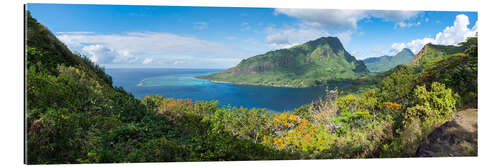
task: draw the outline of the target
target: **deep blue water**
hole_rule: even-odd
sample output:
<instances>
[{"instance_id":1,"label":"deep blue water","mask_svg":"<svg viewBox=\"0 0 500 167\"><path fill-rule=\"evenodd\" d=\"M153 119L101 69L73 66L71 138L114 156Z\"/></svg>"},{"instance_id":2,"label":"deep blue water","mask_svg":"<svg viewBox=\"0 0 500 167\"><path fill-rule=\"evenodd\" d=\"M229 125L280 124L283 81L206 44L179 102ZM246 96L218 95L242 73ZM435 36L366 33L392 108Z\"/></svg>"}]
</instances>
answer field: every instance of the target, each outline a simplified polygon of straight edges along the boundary
<instances>
[{"instance_id":1,"label":"deep blue water","mask_svg":"<svg viewBox=\"0 0 500 167\"><path fill-rule=\"evenodd\" d=\"M112 76L114 86L121 86L126 90L135 96L142 98L147 95L161 95L165 97L182 98L189 98L195 101L203 100L208 101L213 100L217 100L221 106L229 105L238 107L241 106L249 108L265 108L275 112L292 111L293 109L317 99L324 94L324 87L302 88L286 88L263 86L241 85L225 83L219 83L193 78L195 76L200 76L222 71L224 70L202 69L178 69L156 68L152 69L134 68L116 68L114 69L106 69L106 73Z\"/></svg>"}]
</instances>

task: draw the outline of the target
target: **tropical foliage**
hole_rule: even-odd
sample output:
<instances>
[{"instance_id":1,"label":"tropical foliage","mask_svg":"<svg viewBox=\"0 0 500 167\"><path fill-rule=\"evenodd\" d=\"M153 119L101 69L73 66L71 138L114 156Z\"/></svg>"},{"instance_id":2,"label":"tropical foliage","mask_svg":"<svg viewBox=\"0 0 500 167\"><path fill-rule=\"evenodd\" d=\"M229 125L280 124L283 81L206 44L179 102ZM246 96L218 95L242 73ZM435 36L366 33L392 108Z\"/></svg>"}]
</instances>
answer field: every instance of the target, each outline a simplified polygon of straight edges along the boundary
<instances>
[{"instance_id":1,"label":"tropical foliage","mask_svg":"<svg viewBox=\"0 0 500 167\"><path fill-rule=\"evenodd\" d=\"M219 106L217 101L193 101L189 99L176 99L157 96L147 96L142 99L136 98L120 87L113 87L111 77L104 73L102 68L82 56L72 53L45 28L28 14L28 44L26 48L27 64L26 74L27 94L27 163L32 164L138 162L179 161L297 159L330 158L403 157L414 156L417 147L433 129L451 118L459 107L466 102L477 104L477 38L471 38L462 44L466 51L433 61L422 69L411 65L400 65L382 74L367 77L369 86L354 94L348 94L336 89L326 89L326 94L321 100L299 107L292 112L274 113L261 109L230 106Z\"/></svg>"}]
</instances>

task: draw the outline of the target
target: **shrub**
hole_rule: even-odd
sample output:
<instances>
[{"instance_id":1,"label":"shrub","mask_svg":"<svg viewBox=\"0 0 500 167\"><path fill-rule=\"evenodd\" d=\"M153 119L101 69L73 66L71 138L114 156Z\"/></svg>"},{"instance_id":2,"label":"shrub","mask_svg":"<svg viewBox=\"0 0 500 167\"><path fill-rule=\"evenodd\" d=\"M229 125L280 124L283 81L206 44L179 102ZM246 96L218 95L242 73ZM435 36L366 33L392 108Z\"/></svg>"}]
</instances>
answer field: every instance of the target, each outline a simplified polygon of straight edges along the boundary
<instances>
[{"instance_id":1,"label":"shrub","mask_svg":"<svg viewBox=\"0 0 500 167\"><path fill-rule=\"evenodd\" d=\"M414 91L414 106L408 108L404 114L404 118L402 121L403 127L398 131L400 135L398 139L394 143L393 149L398 149L393 152L402 152L402 155L410 156L414 155L418 146L432 130L444 123L452 117L456 110L455 106L457 101L458 95L454 94L452 90L448 88L443 84L437 82L433 82L429 91L422 85L417 87Z\"/></svg>"}]
</instances>

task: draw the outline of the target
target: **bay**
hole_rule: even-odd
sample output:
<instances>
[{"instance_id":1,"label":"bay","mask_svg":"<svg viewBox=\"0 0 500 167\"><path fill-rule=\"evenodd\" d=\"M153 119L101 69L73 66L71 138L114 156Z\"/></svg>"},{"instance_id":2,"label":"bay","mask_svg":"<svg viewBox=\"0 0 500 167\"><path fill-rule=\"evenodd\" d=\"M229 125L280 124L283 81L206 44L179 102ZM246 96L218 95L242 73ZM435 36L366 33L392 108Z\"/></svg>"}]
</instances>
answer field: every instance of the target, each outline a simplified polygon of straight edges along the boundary
<instances>
[{"instance_id":1,"label":"bay","mask_svg":"<svg viewBox=\"0 0 500 167\"><path fill-rule=\"evenodd\" d=\"M220 106L225 106L229 105L238 107L242 106L248 108L265 108L271 111L276 112L293 111L293 109L309 103L320 98L324 93L324 87L296 88L289 88L265 86L242 85L227 83L221 83L193 78L196 76L200 76L223 71L223 69L191 69L147 68L110 68L105 70L113 79L113 86L121 86L127 91L133 94L135 97L142 98L147 95L160 95L165 97L178 98L184 99L188 98L194 101L206 101L217 100Z\"/></svg>"}]
</instances>

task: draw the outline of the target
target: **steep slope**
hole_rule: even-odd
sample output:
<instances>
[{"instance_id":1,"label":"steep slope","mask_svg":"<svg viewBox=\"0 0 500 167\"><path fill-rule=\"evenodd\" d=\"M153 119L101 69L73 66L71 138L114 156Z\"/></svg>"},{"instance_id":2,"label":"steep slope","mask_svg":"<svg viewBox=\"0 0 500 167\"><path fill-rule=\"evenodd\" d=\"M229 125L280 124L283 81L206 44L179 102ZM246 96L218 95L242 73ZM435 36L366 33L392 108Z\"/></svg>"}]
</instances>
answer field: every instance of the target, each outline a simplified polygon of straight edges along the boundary
<instances>
[{"instance_id":1,"label":"steep slope","mask_svg":"<svg viewBox=\"0 0 500 167\"><path fill-rule=\"evenodd\" d=\"M443 45L436 45L429 43L423 47L415 57L409 64L412 65L419 67L424 67L429 63L442 59L452 54L464 52L466 48L463 46Z\"/></svg>"},{"instance_id":2,"label":"steep slope","mask_svg":"<svg viewBox=\"0 0 500 167\"><path fill-rule=\"evenodd\" d=\"M371 88L379 87L383 78L397 71L403 67L407 68L410 66L415 68L415 72L422 76L418 81L419 85L424 83L429 84L435 81L442 82L451 87L456 91L462 93L468 92L466 94L460 94L463 98L463 102L472 102L477 101L477 92L477 86L469 83L477 83L477 52L472 54L473 56L465 56L462 54L467 53L468 46L477 46L477 37L468 39L466 42L458 44L460 46L446 45L435 45L430 43L425 45L413 59L407 64L398 65L384 72L374 75L367 75L354 80L350 86L344 88L344 92L359 94ZM368 64L376 61L376 59L371 59L365 64ZM449 82L454 81L453 84ZM461 89L468 89L466 91Z\"/></svg>"},{"instance_id":3,"label":"steep slope","mask_svg":"<svg viewBox=\"0 0 500 167\"><path fill-rule=\"evenodd\" d=\"M33 49L43 51L44 54L27 55L27 62L28 66L39 63L43 64L51 75L57 73L57 65L73 66L77 66L82 70L96 76L97 79L106 83L107 84L112 85L111 77L105 74L104 70L97 65L92 63L87 57L81 56L73 53L60 41L43 25L39 23L33 18L29 12L27 13L26 40L26 45L28 50Z\"/></svg>"},{"instance_id":4,"label":"steep slope","mask_svg":"<svg viewBox=\"0 0 500 167\"><path fill-rule=\"evenodd\" d=\"M214 123L205 121L218 109L216 102L200 102L194 103L189 100L178 100L156 96L147 96L143 99L138 99L120 87L113 87L111 77L104 73L103 69L85 57L73 53L48 30L27 12L26 37L26 108L26 156L25 163L30 164L102 163L135 162L230 160L274 159L287 157L288 153L283 153L246 139L237 138L226 133L219 133L211 132Z\"/></svg>"},{"instance_id":5,"label":"steep slope","mask_svg":"<svg viewBox=\"0 0 500 167\"><path fill-rule=\"evenodd\" d=\"M334 37L324 37L287 49L283 49L272 51L243 60L236 66L225 71L207 76L198 77L204 79L242 84L263 85L286 87L304 87L322 85L333 82L337 82L345 80L353 80L368 72L366 67L363 62L350 55L343 47L338 38Z\"/></svg>"},{"instance_id":6,"label":"steep slope","mask_svg":"<svg viewBox=\"0 0 500 167\"><path fill-rule=\"evenodd\" d=\"M383 72L388 70L398 65L402 64L406 64L410 62L415 56L412 51L406 48L404 49L393 56L385 56L368 58L364 60L363 61L367 67L370 72Z\"/></svg>"}]
</instances>

